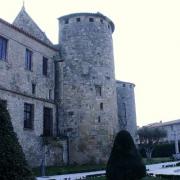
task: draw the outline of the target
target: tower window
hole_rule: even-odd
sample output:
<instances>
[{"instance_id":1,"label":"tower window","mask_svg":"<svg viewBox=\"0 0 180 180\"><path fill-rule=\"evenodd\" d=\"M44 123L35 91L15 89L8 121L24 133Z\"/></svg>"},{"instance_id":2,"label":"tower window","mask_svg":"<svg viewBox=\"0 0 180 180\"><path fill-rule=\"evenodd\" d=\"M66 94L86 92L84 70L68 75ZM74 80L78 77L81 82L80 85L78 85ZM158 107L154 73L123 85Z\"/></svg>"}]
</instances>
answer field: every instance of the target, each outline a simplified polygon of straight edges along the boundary
<instances>
[{"instance_id":1,"label":"tower window","mask_svg":"<svg viewBox=\"0 0 180 180\"><path fill-rule=\"evenodd\" d=\"M108 23L108 29L110 29L110 25Z\"/></svg>"},{"instance_id":2,"label":"tower window","mask_svg":"<svg viewBox=\"0 0 180 180\"><path fill-rule=\"evenodd\" d=\"M69 111L68 114L69 116L73 116L74 114L74 112L73 111Z\"/></svg>"},{"instance_id":3,"label":"tower window","mask_svg":"<svg viewBox=\"0 0 180 180\"><path fill-rule=\"evenodd\" d=\"M49 99L52 99L52 89L49 89Z\"/></svg>"},{"instance_id":4,"label":"tower window","mask_svg":"<svg viewBox=\"0 0 180 180\"><path fill-rule=\"evenodd\" d=\"M171 130L173 130L173 125L169 126L171 127Z\"/></svg>"},{"instance_id":5,"label":"tower window","mask_svg":"<svg viewBox=\"0 0 180 180\"><path fill-rule=\"evenodd\" d=\"M95 85L96 95L97 96L102 96L102 87L99 85Z\"/></svg>"},{"instance_id":6,"label":"tower window","mask_svg":"<svg viewBox=\"0 0 180 180\"><path fill-rule=\"evenodd\" d=\"M36 92L36 84L34 83L32 83L32 94L35 94Z\"/></svg>"},{"instance_id":7,"label":"tower window","mask_svg":"<svg viewBox=\"0 0 180 180\"><path fill-rule=\"evenodd\" d=\"M76 18L76 21L79 22L80 22L80 18Z\"/></svg>"},{"instance_id":8,"label":"tower window","mask_svg":"<svg viewBox=\"0 0 180 180\"><path fill-rule=\"evenodd\" d=\"M0 60L6 60L7 52L7 39L4 38L0 36Z\"/></svg>"},{"instance_id":9,"label":"tower window","mask_svg":"<svg viewBox=\"0 0 180 180\"><path fill-rule=\"evenodd\" d=\"M69 22L69 20L67 18L65 21L65 24L68 24Z\"/></svg>"},{"instance_id":10,"label":"tower window","mask_svg":"<svg viewBox=\"0 0 180 180\"><path fill-rule=\"evenodd\" d=\"M125 119L127 118L126 105L125 103L122 103L123 116L124 120Z\"/></svg>"},{"instance_id":11,"label":"tower window","mask_svg":"<svg viewBox=\"0 0 180 180\"><path fill-rule=\"evenodd\" d=\"M89 18L89 22L94 22L94 19L93 18Z\"/></svg>"},{"instance_id":12,"label":"tower window","mask_svg":"<svg viewBox=\"0 0 180 180\"><path fill-rule=\"evenodd\" d=\"M26 69L31 71L32 69L32 51L31 51L28 49L26 49L25 60L25 67Z\"/></svg>"},{"instance_id":13,"label":"tower window","mask_svg":"<svg viewBox=\"0 0 180 180\"><path fill-rule=\"evenodd\" d=\"M100 110L103 110L103 103L100 103Z\"/></svg>"},{"instance_id":14,"label":"tower window","mask_svg":"<svg viewBox=\"0 0 180 180\"><path fill-rule=\"evenodd\" d=\"M43 68L42 66L43 75L47 76L48 72L48 59L45 57L43 57Z\"/></svg>"},{"instance_id":15,"label":"tower window","mask_svg":"<svg viewBox=\"0 0 180 180\"><path fill-rule=\"evenodd\" d=\"M103 25L103 19L100 19L100 21Z\"/></svg>"},{"instance_id":16,"label":"tower window","mask_svg":"<svg viewBox=\"0 0 180 180\"><path fill-rule=\"evenodd\" d=\"M102 122L101 121L101 117L99 115L98 117L98 123Z\"/></svg>"},{"instance_id":17,"label":"tower window","mask_svg":"<svg viewBox=\"0 0 180 180\"><path fill-rule=\"evenodd\" d=\"M125 85L127 84L123 84L123 87L127 86Z\"/></svg>"},{"instance_id":18,"label":"tower window","mask_svg":"<svg viewBox=\"0 0 180 180\"><path fill-rule=\"evenodd\" d=\"M24 128L31 129L33 129L34 115L34 105L33 104L25 103L24 104Z\"/></svg>"}]
</instances>

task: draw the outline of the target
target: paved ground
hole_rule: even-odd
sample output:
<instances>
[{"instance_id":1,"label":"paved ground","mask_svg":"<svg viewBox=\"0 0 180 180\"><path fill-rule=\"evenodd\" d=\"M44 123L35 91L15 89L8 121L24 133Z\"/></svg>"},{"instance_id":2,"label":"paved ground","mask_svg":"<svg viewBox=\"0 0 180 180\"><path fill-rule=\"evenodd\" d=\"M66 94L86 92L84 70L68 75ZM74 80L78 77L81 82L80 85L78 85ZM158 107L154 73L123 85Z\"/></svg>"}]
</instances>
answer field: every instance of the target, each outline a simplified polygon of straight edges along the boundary
<instances>
[{"instance_id":1,"label":"paved ground","mask_svg":"<svg viewBox=\"0 0 180 180\"><path fill-rule=\"evenodd\" d=\"M161 163L157 164L149 165L146 166L147 172L148 174L159 175L157 174L164 175L179 175L180 177L180 166L176 166L178 167L174 166L178 163L180 163L180 161L174 161L176 162L171 162Z\"/></svg>"},{"instance_id":2,"label":"paved ground","mask_svg":"<svg viewBox=\"0 0 180 180\"><path fill-rule=\"evenodd\" d=\"M158 163L156 164L146 165L146 169L150 171L151 171L163 168L168 167L168 166L171 167L175 166L176 164L180 162L180 161L174 161L172 162Z\"/></svg>"}]
</instances>

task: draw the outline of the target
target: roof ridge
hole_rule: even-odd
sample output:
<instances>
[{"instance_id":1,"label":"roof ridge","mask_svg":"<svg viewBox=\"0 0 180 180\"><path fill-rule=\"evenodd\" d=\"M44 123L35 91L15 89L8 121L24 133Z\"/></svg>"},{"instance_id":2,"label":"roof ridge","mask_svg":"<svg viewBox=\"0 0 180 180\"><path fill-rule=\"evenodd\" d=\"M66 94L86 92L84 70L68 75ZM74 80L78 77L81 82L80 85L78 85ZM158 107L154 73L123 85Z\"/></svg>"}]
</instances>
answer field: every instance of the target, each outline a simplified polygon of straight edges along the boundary
<instances>
[{"instance_id":1,"label":"roof ridge","mask_svg":"<svg viewBox=\"0 0 180 180\"><path fill-rule=\"evenodd\" d=\"M1 18L0 17L0 22L10 27L23 34L29 37L29 38L33 39L42 44L56 51L58 51L58 49L57 49L52 45L54 44L50 45L38 38L37 38L28 32L23 30L23 29L20 28L8 22Z\"/></svg>"}]
</instances>

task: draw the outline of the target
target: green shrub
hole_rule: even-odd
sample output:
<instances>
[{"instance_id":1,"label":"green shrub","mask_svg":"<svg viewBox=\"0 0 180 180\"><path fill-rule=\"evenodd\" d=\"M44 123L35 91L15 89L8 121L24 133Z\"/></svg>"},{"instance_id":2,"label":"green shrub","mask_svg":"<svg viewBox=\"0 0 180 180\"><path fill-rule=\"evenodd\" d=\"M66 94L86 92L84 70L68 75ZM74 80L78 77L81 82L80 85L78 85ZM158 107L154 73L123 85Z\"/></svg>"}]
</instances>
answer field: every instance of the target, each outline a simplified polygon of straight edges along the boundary
<instances>
[{"instance_id":1,"label":"green shrub","mask_svg":"<svg viewBox=\"0 0 180 180\"><path fill-rule=\"evenodd\" d=\"M175 145L173 144L161 144L157 145L153 152L152 157L169 157L173 155L174 153L175 155Z\"/></svg>"},{"instance_id":2,"label":"green shrub","mask_svg":"<svg viewBox=\"0 0 180 180\"><path fill-rule=\"evenodd\" d=\"M175 154L175 145L173 143L169 144L171 143L167 143L165 144L160 144L156 145L155 149L153 150L152 157L172 157L173 154ZM146 154L144 149L140 147L140 151L139 149L141 155L143 156L141 157L146 157ZM179 144L179 149L180 147L180 142Z\"/></svg>"},{"instance_id":3,"label":"green shrub","mask_svg":"<svg viewBox=\"0 0 180 180\"><path fill-rule=\"evenodd\" d=\"M13 131L13 127L10 118L9 114L6 108L0 103L0 180L35 180L35 179L30 170L25 159L25 157L21 147L16 136L15 132Z\"/></svg>"},{"instance_id":4,"label":"green shrub","mask_svg":"<svg viewBox=\"0 0 180 180\"><path fill-rule=\"evenodd\" d=\"M128 180L138 180L146 175L146 169L138 152L131 136L127 131L123 130L118 133L115 139L114 143L109 160L108 161L106 171L107 179L110 180L123 180L121 179Z\"/></svg>"}]
</instances>

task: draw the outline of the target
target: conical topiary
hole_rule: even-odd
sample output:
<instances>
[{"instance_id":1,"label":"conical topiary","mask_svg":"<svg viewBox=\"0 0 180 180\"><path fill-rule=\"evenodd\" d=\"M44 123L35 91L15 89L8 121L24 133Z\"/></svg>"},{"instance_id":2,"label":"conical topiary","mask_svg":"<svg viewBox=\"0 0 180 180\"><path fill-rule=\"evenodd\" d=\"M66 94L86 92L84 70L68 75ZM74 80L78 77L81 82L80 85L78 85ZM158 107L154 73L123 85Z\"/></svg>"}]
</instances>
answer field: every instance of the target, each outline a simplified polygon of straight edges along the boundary
<instances>
[{"instance_id":1,"label":"conical topiary","mask_svg":"<svg viewBox=\"0 0 180 180\"><path fill-rule=\"evenodd\" d=\"M0 103L0 180L35 180L35 178L29 168L25 159L25 156L19 143L16 135L13 129L12 122L11 124L10 116L6 108L3 104Z\"/></svg>"},{"instance_id":2,"label":"conical topiary","mask_svg":"<svg viewBox=\"0 0 180 180\"><path fill-rule=\"evenodd\" d=\"M146 174L146 169L137 150L132 138L128 131L122 130L117 135L115 139L114 143L109 160L108 161L106 170L107 180L138 180L145 176Z\"/></svg>"}]
</instances>

